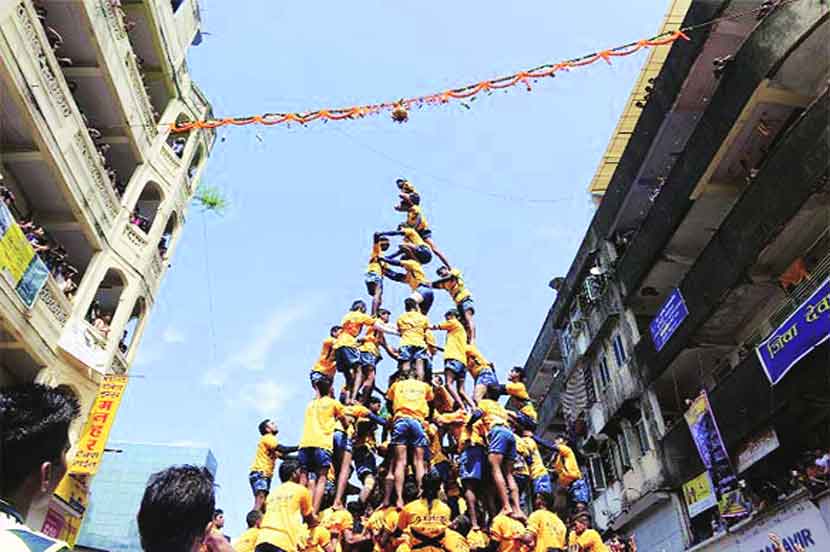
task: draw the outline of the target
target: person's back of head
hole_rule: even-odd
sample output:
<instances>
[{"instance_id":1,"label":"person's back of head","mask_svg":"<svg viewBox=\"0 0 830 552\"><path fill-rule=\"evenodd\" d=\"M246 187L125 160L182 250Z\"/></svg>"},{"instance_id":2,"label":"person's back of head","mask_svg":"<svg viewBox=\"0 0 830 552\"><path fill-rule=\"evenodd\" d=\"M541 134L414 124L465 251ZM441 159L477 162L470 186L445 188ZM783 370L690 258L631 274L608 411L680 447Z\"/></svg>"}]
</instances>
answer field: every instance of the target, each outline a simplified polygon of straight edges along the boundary
<instances>
[{"instance_id":1,"label":"person's back of head","mask_svg":"<svg viewBox=\"0 0 830 552\"><path fill-rule=\"evenodd\" d=\"M13 502L28 505L40 497L50 496L67 470L65 454L69 448L69 427L80 412L78 401L68 388L53 388L38 384L25 384L0 389L0 496ZM24 518L28 513L22 510L21 514Z\"/></svg>"},{"instance_id":2,"label":"person's back of head","mask_svg":"<svg viewBox=\"0 0 830 552\"><path fill-rule=\"evenodd\" d=\"M258 527L262 519L263 515L261 511L257 509L249 511L246 517L246 521L248 528L253 528Z\"/></svg>"},{"instance_id":3,"label":"person's back of head","mask_svg":"<svg viewBox=\"0 0 830 552\"><path fill-rule=\"evenodd\" d=\"M351 306L351 311L356 311L365 312L366 310L366 304L363 300L359 299L353 302Z\"/></svg>"},{"instance_id":4,"label":"person's back of head","mask_svg":"<svg viewBox=\"0 0 830 552\"><path fill-rule=\"evenodd\" d=\"M422 483L422 497L431 502L436 499L437 499L441 484L441 480L437 474L433 472L428 472L423 476Z\"/></svg>"},{"instance_id":5,"label":"person's back of head","mask_svg":"<svg viewBox=\"0 0 830 552\"><path fill-rule=\"evenodd\" d=\"M405 311L408 312L413 311L417 309L417 302L412 298L406 298L404 302Z\"/></svg>"},{"instance_id":6,"label":"person's back of head","mask_svg":"<svg viewBox=\"0 0 830 552\"><path fill-rule=\"evenodd\" d=\"M472 527L471 519L466 515L464 514L460 514L453 519L451 526L451 528L466 538Z\"/></svg>"},{"instance_id":7,"label":"person's back of head","mask_svg":"<svg viewBox=\"0 0 830 552\"><path fill-rule=\"evenodd\" d=\"M200 543L208 524L212 520L215 506L214 483L213 477L206 468L189 465L181 465L168 468L151 476L144 493L137 518L142 547L145 552L191 552Z\"/></svg>"},{"instance_id":8,"label":"person's back of head","mask_svg":"<svg viewBox=\"0 0 830 552\"><path fill-rule=\"evenodd\" d=\"M485 394L485 398L496 401L500 398L501 394L501 387L498 385L488 385Z\"/></svg>"},{"instance_id":9,"label":"person's back of head","mask_svg":"<svg viewBox=\"0 0 830 552\"><path fill-rule=\"evenodd\" d=\"M279 468L279 475L281 483L285 483L293 480L295 474L299 468L299 464L296 460L292 458L293 459L287 459L283 461Z\"/></svg>"},{"instance_id":10,"label":"person's back of head","mask_svg":"<svg viewBox=\"0 0 830 552\"><path fill-rule=\"evenodd\" d=\"M321 398L329 395L331 388L331 381L327 379L321 379L316 382L316 387L321 396Z\"/></svg>"},{"instance_id":11,"label":"person's back of head","mask_svg":"<svg viewBox=\"0 0 830 552\"><path fill-rule=\"evenodd\" d=\"M414 478L407 478L405 482L403 493L403 498L405 503L408 503L417 499L419 494L418 489L417 483Z\"/></svg>"}]
</instances>

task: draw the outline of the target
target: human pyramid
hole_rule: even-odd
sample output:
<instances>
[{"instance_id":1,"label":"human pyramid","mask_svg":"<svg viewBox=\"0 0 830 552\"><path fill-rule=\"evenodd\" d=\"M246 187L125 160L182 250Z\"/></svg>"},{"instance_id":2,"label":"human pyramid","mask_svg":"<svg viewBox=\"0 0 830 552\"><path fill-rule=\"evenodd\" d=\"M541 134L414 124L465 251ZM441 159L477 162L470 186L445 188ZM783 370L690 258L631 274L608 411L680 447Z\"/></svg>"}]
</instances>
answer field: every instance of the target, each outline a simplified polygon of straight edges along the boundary
<instances>
[{"instance_id":1,"label":"human pyramid","mask_svg":"<svg viewBox=\"0 0 830 552\"><path fill-rule=\"evenodd\" d=\"M298 447L278 445L276 422L265 420L258 425L261 436L248 478L255 498L248 522L256 552L276 552L373 550L377 552L496 550L502 551L607 550L598 533L591 529L586 507L590 495L573 451L561 436L550 442L534 436L538 414L526 390L523 367L512 368L505 384L499 382L494 368L477 347L473 297L461 274L436 246L415 187L406 179L397 179L400 203L394 208L407 215L396 231L374 233L365 284L372 303L369 313L365 301L355 300L339 325L333 326L309 375L315 397L306 408L302 435ZM386 279L407 284L412 292L404 301L404 311L392 325L390 311L383 307L383 287ZM436 288L447 291L455 305L437 325L428 319ZM385 392L377 388L376 373L382 350L398 363ZM436 256L442 263L435 281L428 280L424 268ZM282 484L270 489L277 459L283 459L277 471ZM334 382L337 372L345 379L337 399L334 395ZM443 348L437 345L433 331L447 332ZM435 369L435 354L443 353L443 375ZM497 401L507 394L516 410L509 410ZM473 379L472 396L465 391L467 371ZM396 251L390 254L391 238L401 238ZM348 483L354 472L361 484L360 489ZM386 340L390 335L399 337L396 348ZM572 514L570 529L562 520ZM358 495L346 504L347 495Z\"/></svg>"}]
</instances>

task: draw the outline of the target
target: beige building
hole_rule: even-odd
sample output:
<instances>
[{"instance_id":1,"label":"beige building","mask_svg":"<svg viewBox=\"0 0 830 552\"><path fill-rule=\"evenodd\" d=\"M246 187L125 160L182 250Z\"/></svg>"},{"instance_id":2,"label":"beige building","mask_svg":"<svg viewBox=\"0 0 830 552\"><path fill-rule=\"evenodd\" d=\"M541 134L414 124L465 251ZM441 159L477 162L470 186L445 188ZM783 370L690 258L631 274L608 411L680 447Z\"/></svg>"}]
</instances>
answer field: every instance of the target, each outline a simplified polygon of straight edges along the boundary
<instances>
[{"instance_id":1,"label":"beige building","mask_svg":"<svg viewBox=\"0 0 830 552\"><path fill-rule=\"evenodd\" d=\"M0 277L0 385L31 381L70 386L79 397L84 412L88 413L103 375L127 372L135 355L161 282L178 242L185 216L215 137L211 130L171 136L167 123L209 117L212 107L191 79L185 59L189 46L201 40L199 7L197 0L148 1L91 0L0 1L0 170L3 198L11 214L50 271L30 307L22 298L14 276ZM13 247L11 232L3 228L0 250ZM0 257L3 268L12 261Z\"/></svg>"}]
</instances>

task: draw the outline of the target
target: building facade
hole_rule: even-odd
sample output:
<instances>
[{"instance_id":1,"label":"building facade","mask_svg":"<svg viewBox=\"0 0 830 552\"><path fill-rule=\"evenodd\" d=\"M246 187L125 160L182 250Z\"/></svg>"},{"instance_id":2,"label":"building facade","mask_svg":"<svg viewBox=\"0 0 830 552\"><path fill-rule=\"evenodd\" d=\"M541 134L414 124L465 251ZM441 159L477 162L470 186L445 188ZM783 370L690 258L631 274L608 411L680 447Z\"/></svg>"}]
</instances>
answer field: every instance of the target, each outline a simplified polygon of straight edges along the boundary
<instances>
[{"instance_id":1,"label":"building facade","mask_svg":"<svg viewBox=\"0 0 830 552\"><path fill-rule=\"evenodd\" d=\"M114 452L106 454L91 488L89 506L77 542L77 546L110 552L140 552L141 548L136 517L149 476L170 466L186 464L204 466L215 476L217 469L217 462L211 451L205 447L121 442L111 442L110 447Z\"/></svg>"},{"instance_id":2,"label":"building facade","mask_svg":"<svg viewBox=\"0 0 830 552\"><path fill-rule=\"evenodd\" d=\"M566 433L575 442L593 491L591 510L596 526L634 534L640 550L763 550L767 532L808 531L812 538L787 536L812 551L830 547L828 500L818 489L784 483L806 452L830 447L830 409L825 399L828 383L830 317L830 212L828 99L830 24L827 4L804 2L785 3L743 16L762 2L687 1L681 26L688 27L717 18L721 21L691 32L691 40L674 43L658 68L648 64L632 95L640 114L632 119L628 107L608 149L617 156L604 158L591 189L599 206L567 275L553 280L557 295L526 363L531 392L540 403L540 433ZM687 415L703 391L746 507L733 518L712 501L721 494L708 483L708 503L683 494L704 474L717 479L703 462ZM818 335L792 341L805 349L774 384L762 348L804 312L811 312ZM770 350L783 349L785 334Z\"/></svg>"},{"instance_id":3,"label":"building facade","mask_svg":"<svg viewBox=\"0 0 830 552\"><path fill-rule=\"evenodd\" d=\"M126 2L109 0L53 1L3 1L0 5L0 173L4 205L0 290L0 386L29 381L68 386L79 398L84 414L89 412L103 375L127 373L140 341L162 279L178 242L187 211L215 138L211 130L172 135L168 124L210 117L211 106L189 75L186 60L187 48L201 40L198 0ZM77 441L84 419L71 429L72 442Z\"/></svg>"}]
</instances>

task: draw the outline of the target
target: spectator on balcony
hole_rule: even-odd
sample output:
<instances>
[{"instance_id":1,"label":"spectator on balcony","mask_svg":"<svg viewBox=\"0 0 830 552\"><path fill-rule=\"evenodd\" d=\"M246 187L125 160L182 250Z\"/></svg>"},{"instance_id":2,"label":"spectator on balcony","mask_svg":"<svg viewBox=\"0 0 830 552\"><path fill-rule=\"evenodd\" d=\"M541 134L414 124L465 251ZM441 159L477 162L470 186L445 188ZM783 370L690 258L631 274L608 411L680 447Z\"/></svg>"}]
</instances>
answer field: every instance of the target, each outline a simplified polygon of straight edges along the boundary
<instances>
[{"instance_id":1,"label":"spectator on balcony","mask_svg":"<svg viewBox=\"0 0 830 552\"><path fill-rule=\"evenodd\" d=\"M178 158L182 158L184 153L185 148L187 141L186 137L181 136L174 139L171 145L171 149Z\"/></svg>"},{"instance_id":2,"label":"spectator on balcony","mask_svg":"<svg viewBox=\"0 0 830 552\"><path fill-rule=\"evenodd\" d=\"M15 200L15 196L13 192L9 188L4 185L0 184L0 200L1 200L11 209L14 205ZM2 182L2 176L0 176L0 182Z\"/></svg>"},{"instance_id":3,"label":"spectator on balcony","mask_svg":"<svg viewBox=\"0 0 830 552\"><path fill-rule=\"evenodd\" d=\"M130 220L130 223L137 226L145 232L149 232L151 225L151 221L140 213L139 209L135 208L132 213Z\"/></svg>"},{"instance_id":4,"label":"spectator on balcony","mask_svg":"<svg viewBox=\"0 0 830 552\"><path fill-rule=\"evenodd\" d=\"M24 521L33 507L48 500L67 471L66 455L70 447L69 427L81 411L77 400L68 391L36 384L27 384L0 389L0 459L0 547L6 552L21 552L30 550L26 543L37 542L41 549L56 552L69 552L65 544L47 537L28 528Z\"/></svg>"},{"instance_id":5,"label":"spectator on balcony","mask_svg":"<svg viewBox=\"0 0 830 552\"><path fill-rule=\"evenodd\" d=\"M128 339L128 331L124 330L118 344L118 349L122 354L126 354L128 349L127 341Z\"/></svg>"},{"instance_id":6,"label":"spectator on balcony","mask_svg":"<svg viewBox=\"0 0 830 552\"><path fill-rule=\"evenodd\" d=\"M110 327L112 320L112 315L107 313L102 315L95 318L93 323L93 327L101 333L105 337L103 338L108 338L109 333L111 328Z\"/></svg>"},{"instance_id":7,"label":"spectator on balcony","mask_svg":"<svg viewBox=\"0 0 830 552\"><path fill-rule=\"evenodd\" d=\"M36 254L44 254L50 250L43 226L33 225L30 231L26 235L26 237Z\"/></svg>"}]
</instances>

